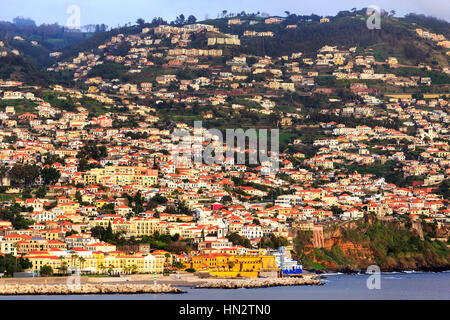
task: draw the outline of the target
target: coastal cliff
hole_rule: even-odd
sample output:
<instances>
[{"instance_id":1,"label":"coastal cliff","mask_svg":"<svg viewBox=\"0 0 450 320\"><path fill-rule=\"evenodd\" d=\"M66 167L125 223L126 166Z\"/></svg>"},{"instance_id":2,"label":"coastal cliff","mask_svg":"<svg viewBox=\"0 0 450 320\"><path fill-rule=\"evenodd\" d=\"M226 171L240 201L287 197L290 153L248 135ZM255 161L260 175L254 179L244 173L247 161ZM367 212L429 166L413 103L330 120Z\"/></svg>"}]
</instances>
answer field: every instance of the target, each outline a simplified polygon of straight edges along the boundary
<instances>
[{"instance_id":1,"label":"coastal cliff","mask_svg":"<svg viewBox=\"0 0 450 320\"><path fill-rule=\"evenodd\" d=\"M382 271L401 271L406 270L441 271L450 269L450 249L446 243L435 240L431 240L437 233L442 232L437 225L425 225L423 229L417 230L417 225L412 225L405 221L395 219L378 219L372 216L368 216L360 220L327 228L324 232L324 248L314 248L309 233L299 233L295 241L295 254L307 269L319 271L357 272L365 269L370 265L378 265Z\"/></svg>"}]
</instances>

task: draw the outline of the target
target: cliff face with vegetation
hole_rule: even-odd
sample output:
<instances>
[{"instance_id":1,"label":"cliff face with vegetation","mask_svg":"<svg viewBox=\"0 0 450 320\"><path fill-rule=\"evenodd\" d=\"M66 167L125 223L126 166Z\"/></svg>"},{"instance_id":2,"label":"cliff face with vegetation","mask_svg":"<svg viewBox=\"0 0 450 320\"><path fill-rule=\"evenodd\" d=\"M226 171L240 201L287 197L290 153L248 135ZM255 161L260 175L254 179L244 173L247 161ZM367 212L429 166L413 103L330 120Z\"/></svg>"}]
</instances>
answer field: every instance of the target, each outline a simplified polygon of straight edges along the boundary
<instances>
[{"instance_id":1,"label":"cliff face with vegetation","mask_svg":"<svg viewBox=\"0 0 450 320\"><path fill-rule=\"evenodd\" d=\"M312 233L300 232L295 240L295 250L296 256L306 268L316 270L340 271L347 272L365 270L369 265L376 264L384 271L421 270L425 271L450 269L450 249L446 243L431 240L441 231L437 225L424 224L423 233L423 240L411 226L409 222L401 220L382 221L372 217L366 217L361 220L326 229L324 233L325 241L325 248L313 248L311 243Z\"/></svg>"}]
</instances>

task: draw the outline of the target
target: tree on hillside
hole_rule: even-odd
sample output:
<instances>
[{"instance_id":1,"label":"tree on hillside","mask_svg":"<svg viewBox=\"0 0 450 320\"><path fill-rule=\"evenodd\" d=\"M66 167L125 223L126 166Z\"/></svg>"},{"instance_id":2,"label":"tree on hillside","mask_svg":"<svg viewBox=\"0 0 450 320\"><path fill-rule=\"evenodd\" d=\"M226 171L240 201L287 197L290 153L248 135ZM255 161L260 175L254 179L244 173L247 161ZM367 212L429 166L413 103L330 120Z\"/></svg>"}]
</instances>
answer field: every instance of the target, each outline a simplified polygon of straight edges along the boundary
<instances>
[{"instance_id":1,"label":"tree on hillside","mask_svg":"<svg viewBox=\"0 0 450 320\"><path fill-rule=\"evenodd\" d=\"M48 265L45 265L40 268L40 275L43 276L47 277L53 275L53 271L52 267Z\"/></svg>"},{"instance_id":2,"label":"tree on hillside","mask_svg":"<svg viewBox=\"0 0 450 320\"><path fill-rule=\"evenodd\" d=\"M35 194L37 198L44 198L46 196L47 190L45 186L43 186L39 187L36 191Z\"/></svg>"},{"instance_id":3,"label":"tree on hillside","mask_svg":"<svg viewBox=\"0 0 450 320\"><path fill-rule=\"evenodd\" d=\"M443 195L444 200L445 199L449 199L450 197L450 180L448 179L446 180L444 180L439 186L436 193Z\"/></svg>"},{"instance_id":4,"label":"tree on hillside","mask_svg":"<svg viewBox=\"0 0 450 320\"><path fill-rule=\"evenodd\" d=\"M252 248L252 246L250 240L242 236L237 233L233 232L234 233L229 233L226 237L229 241L233 243L233 245L240 245L247 248Z\"/></svg>"},{"instance_id":5,"label":"tree on hillside","mask_svg":"<svg viewBox=\"0 0 450 320\"><path fill-rule=\"evenodd\" d=\"M136 23L141 27L143 27L145 23L145 20L141 18L137 19Z\"/></svg>"},{"instance_id":6,"label":"tree on hillside","mask_svg":"<svg viewBox=\"0 0 450 320\"><path fill-rule=\"evenodd\" d=\"M7 275L11 275L15 272L21 272L27 269L32 267L32 266L31 262L27 259L21 258L23 257L18 258L10 254L6 254L3 256L0 255L0 272L3 272L7 274Z\"/></svg>"},{"instance_id":7,"label":"tree on hillside","mask_svg":"<svg viewBox=\"0 0 450 320\"><path fill-rule=\"evenodd\" d=\"M181 26L185 24L185 16L182 14L181 14L177 17L176 18L174 22L175 25Z\"/></svg>"},{"instance_id":8,"label":"tree on hillside","mask_svg":"<svg viewBox=\"0 0 450 320\"><path fill-rule=\"evenodd\" d=\"M10 178L12 186L22 186L29 187L34 184L40 173L39 167L35 165L14 165L11 169L9 173Z\"/></svg>"},{"instance_id":9,"label":"tree on hillside","mask_svg":"<svg viewBox=\"0 0 450 320\"><path fill-rule=\"evenodd\" d=\"M25 219L21 213L23 209L19 204L15 203L14 204L8 207L6 207L0 210L0 220L4 220L9 221L12 223L14 229L19 230L24 229L28 229L29 226L34 223L33 221Z\"/></svg>"},{"instance_id":10,"label":"tree on hillside","mask_svg":"<svg viewBox=\"0 0 450 320\"><path fill-rule=\"evenodd\" d=\"M19 17L17 17L13 19L13 23L17 26L24 27L36 27L36 25L35 21L29 18Z\"/></svg>"},{"instance_id":11,"label":"tree on hillside","mask_svg":"<svg viewBox=\"0 0 450 320\"><path fill-rule=\"evenodd\" d=\"M108 26L104 24L99 25L98 23L96 26L95 24L95 32L105 32L107 30Z\"/></svg>"},{"instance_id":12,"label":"tree on hillside","mask_svg":"<svg viewBox=\"0 0 450 320\"><path fill-rule=\"evenodd\" d=\"M167 24L167 20L166 22L163 18L159 17L157 17L152 20L151 24L153 27L161 25L163 25Z\"/></svg>"},{"instance_id":13,"label":"tree on hillside","mask_svg":"<svg viewBox=\"0 0 450 320\"><path fill-rule=\"evenodd\" d=\"M85 158L81 158L78 165L78 172L83 172L88 170L89 168L89 164L87 159Z\"/></svg>"},{"instance_id":14,"label":"tree on hillside","mask_svg":"<svg viewBox=\"0 0 450 320\"><path fill-rule=\"evenodd\" d=\"M272 233L270 237L262 237L259 244L260 248L270 248L277 249L283 246L287 246L288 244L288 242L286 238L279 236L281 237L277 237L274 235Z\"/></svg>"},{"instance_id":15,"label":"tree on hillside","mask_svg":"<svg viewBox=\"0 0 450 320\"><path fill-rule=\"evenodd\" d=\"M61 175L59 171L55 169L50 167L51 168L45 168L41 170L41 174L43 181L44 179L44 184L48 185L49 184L55 184L59 179Z\"/></svg>"},{"instance_id":16,"label":"tree on hillside","mask_svg":"<svg viewBox=\"0 0 450 320\"><path fill-rule=\"evenodd\" d=\"M189 209L189 208L184 201L177 201L175 205L176 206L173 206L166 208L165 212L168 213L172 214L185 215L193 215L193 211Z\"/></svg>"},{"instance_id":17,"label":"tree on hillside","mask_svg":"<svg viewBox=\"0 0 450 320\"><path fill-rule=\"evenodd\" d=\"M77 155L78 158L84 158L88 159L92 158L96 160L100 160L102 158L107 156L107 150L105 146L103 145L98 146L96 142L91 140L83 146L80 150Z\"/></svg>"},{"instance_id":18,"label":"tree on hillside","mask_svg":"<svg viewBox=\"0 0 450 320\"><path fill-rule=\"evenodd\" d=\"M6 136L2 139L4 139L4 142L11 144L15 144L17 140L17 135L15 134L11 134L10 136Z\"/></svg>"},{"instance_id":19,"label":"tree on hillside","mask_svg":"<svg viewBox=\"0 0 450 320\"><path fill-rule=\"evenodd\" d=\"M104 241L112 240L114 237L111 224L111 221L109 221L107 228L106 228L104 237Z\"/></svg>"},{"instance_id":20,"label":"tree on hillside","mask_svg":"<svg viewBox=\"0 0 450 320\"><path fill-rule=\"evenodd\" d=\"M197 19L194 15L189 15L189 17L188 17L186 22L188 23L186 24L192 24L196 23Z\"/></svg>"}]
</instances>

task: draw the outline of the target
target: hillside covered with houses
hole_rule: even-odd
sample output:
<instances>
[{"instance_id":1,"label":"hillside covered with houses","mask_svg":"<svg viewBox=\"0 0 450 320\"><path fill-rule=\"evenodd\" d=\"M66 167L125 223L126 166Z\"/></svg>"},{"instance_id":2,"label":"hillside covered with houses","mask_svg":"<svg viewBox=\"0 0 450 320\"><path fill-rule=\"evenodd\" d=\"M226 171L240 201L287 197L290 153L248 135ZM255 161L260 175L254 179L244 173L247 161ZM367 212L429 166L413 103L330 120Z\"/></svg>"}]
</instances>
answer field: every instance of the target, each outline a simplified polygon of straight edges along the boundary
<instances>
[{"instance_id":1,"label":"hillside covered with houses","mask_svg":"<svg viewBox=\"0 0 450 320\"><path fill-rule=\"evenodd\" d=\"M7 273L21 271L40 272L43 266L50 266L53 273L63 274L75 266L85 273L162 273L176 270L207 271L214 275L257 276L259 271L279 270L282 264L275 258L282 246L287 256L313 270L359 269L376 262L387 269L448 269L450 149L449 144L450 48L448 23L414 15L398 18L386 13L381 31L365 29L364 11L344 11L334 17L304 16L288 13L284 18L241 13L198 22L193 16L168 23L160 19L111 30L99 30L86 40L67 38L67 47L47 47L45 62L31 59L17 43L28 42L32 47L40 44L23 34L0 42L0 261L20 256L20 264L8 264ZM276 167L269 161L239 163L236 157L221 156L215 163L192 162L191 156L174 157L182 144L192 157L198 149L222 155L225 147L209 129L278 129L280 146L270 154L277 157ZM210 259L222 259L228 263L219 269ZM186 139L173 134L178 129L190 134ZM250 146L246 145L241 150L248 158ZM201 130L193 125L201 120Z\"/></svg>"}]
</instances>

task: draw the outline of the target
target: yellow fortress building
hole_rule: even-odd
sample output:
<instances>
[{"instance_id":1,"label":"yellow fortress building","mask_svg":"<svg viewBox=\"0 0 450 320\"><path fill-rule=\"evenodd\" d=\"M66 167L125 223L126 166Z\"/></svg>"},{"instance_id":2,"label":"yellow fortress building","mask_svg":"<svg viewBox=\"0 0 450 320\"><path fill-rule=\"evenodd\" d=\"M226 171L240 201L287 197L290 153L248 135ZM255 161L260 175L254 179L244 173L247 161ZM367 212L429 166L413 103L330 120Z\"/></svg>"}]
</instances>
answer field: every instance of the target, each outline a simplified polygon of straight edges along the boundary
<instances>
[{"instance_id":1,"label":"yellow fortress building","mask_svg":"<svg viewBox=\"0 0 450 320\"><path fill-rule=\"evenodd\" d=\"M257 277L261 271L278 271L279 269L276 264L275 257L267 255L232 255L224 253L214 253L208 254L192 256L191 267L199 271L209 271L210 275L213 275L227 277L235 277L239 275L245 277Z\"/></svg>"}]
</instances>

